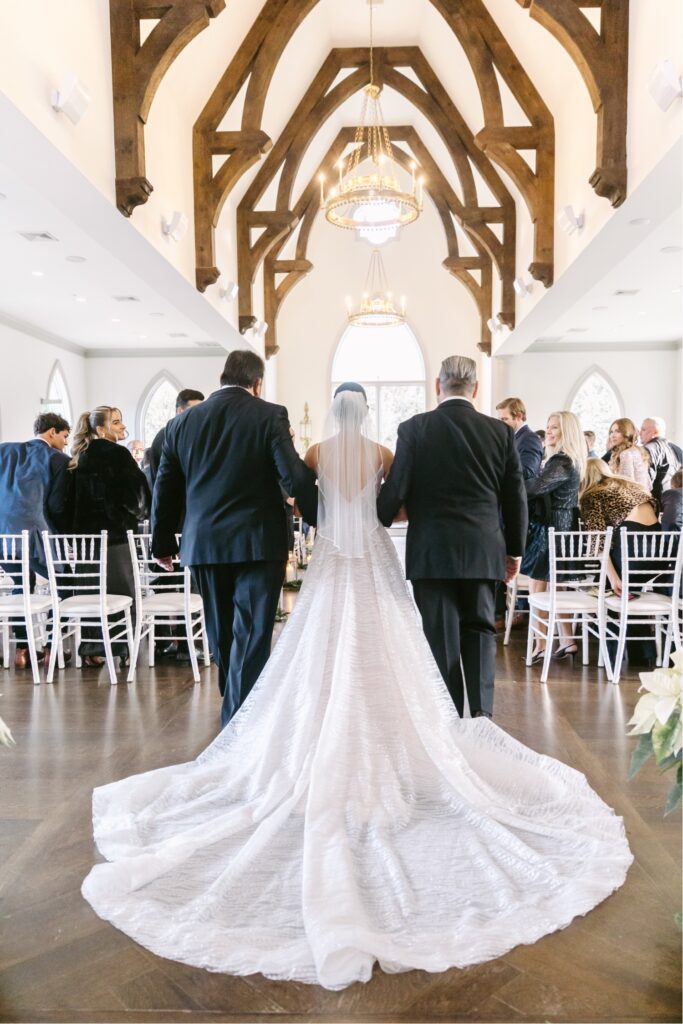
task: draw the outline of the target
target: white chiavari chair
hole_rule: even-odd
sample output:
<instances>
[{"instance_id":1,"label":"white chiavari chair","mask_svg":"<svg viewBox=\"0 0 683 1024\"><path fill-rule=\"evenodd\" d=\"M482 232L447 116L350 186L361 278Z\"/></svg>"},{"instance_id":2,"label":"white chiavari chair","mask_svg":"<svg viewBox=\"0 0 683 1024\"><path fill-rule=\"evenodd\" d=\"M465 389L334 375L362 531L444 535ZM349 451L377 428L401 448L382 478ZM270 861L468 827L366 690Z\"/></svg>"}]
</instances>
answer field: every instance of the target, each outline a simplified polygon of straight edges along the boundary
<instances>
[{"instance_id":1,"label":"white chiavari chair","mask_svg":"<svg viewBox=\"0 0 683 1024\"><path fill-rule=\"evenodd\" d=\"M24 626L26 633L34 684L41 682L37 651L37 634L43 643L45 639L44 620L50 610L52 602L49 596L31 593L29 556L30 546L30 536L28 530L18 534L0 535L0 562L4 566L0 592L0 627L2 635L3 666L9 669L11 640L9 627Z\"/></svg>"},{"instance_id":2,"label":"white chiavari chair","mask_svg":"<svg viewBox=\"0 0 683 1024\"><path fill-rule=\"evenodd\" d=\"M662 646L670 653L671 643L667 643L668 635L677 648L681 646L680 627L680 597L681 563L683 556L683 531L633 531L621 530L621 596L609 596L606 601L606 638L617 645L610 673L613 684L619 681L627 642L655 642L657 665L662 665Z\"/></svg>"},{"instance_id":3,"label":"white chiavari chair","mask_svg":"<svg viewBox=\"0 0 683 1024\"><path fill-rule=\"evenodd\" d=\"M605 597L607 570L612 534L611 526L605 531L577 531L557 532L551 527L548 533L550 578L547 591L529 594L529 621L526 657L526 664L531 665L533 643L535 638L545 642L545 651L542 665L541 682L547 682L551 660L553 640L561 622L578 623L581 630L582 664L589 664L589 634L598 638L599 650L598 666L610 666L606 654L605 631Z\"/></svg>"},{"instance_id":4,"label":"white chiavari chair","mask_svg":"<svg viewBox=\"0 0 683 1024\"><path fill-rule=\"evenodd\" d=\"M112 686L118 682L112 645L124 642L127 646L129 658L133 655L134 638L131 613L133 599L125 595L110 594L107 590L107 531L97 534L50 534L44 530L43 535L53 609L53 639L48 670L48 682L52 681L55 665L56 655L62 656L63 642L69 635L74 637L76 667L82 665L79 651L83 627L100 627L107 666Z\"/></svg>"},{"instance_id":5,"label":"white chiavari chair","mask_svg":"<svg viewBox=\"0 0 683 1024\"><path fill-rule=\"evenodd\" d=\"M517 597L523 597L528 598L530 587L530 580L528 576L518 574L510 583L506 585L506 596L505 627L503 645L508 645L509 643L513 620L516 610ZM518 614L528 614L528 611L522 611Z\"/></svg>"},{"instance_id":6,"label":"white chiavari chair","mask_svg":"<svg viewBox=\"0 0 683 1024\"><path fill-rule=\"evenodd\" d=\"M138 534L128 531L128 539L133 565L136 599L136 621L134 643L128 678L129 682L134 680L142 639L148 638L148 665L153 668L155 661L155 644L157 640L183 640L187 641L194 682L200 682L200 677L195 642L201 641L204 666L210 666L210 660L203 605L200 594L192 593L190 570L186 567L181 567L178 557L174 557L174 570L167 571L157 564L151 553L151 539L149 534ZM182 627L183 633L178 632L178 627Z\"/></svg>"}]
</instances>

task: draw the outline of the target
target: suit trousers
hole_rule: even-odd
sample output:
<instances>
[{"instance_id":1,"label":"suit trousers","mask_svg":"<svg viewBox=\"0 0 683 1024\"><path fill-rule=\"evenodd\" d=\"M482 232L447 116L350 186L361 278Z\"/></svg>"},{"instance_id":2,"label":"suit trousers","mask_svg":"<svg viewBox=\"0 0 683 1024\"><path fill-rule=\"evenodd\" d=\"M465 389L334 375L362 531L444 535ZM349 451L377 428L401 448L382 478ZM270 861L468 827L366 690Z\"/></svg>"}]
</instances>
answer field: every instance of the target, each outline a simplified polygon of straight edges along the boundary
<instances>
[{"instance_id":1,"label":"suit trousers","mask_svg":"<svg viewBox=\"0 0 683 1024\"><path fill-rule=\"evenodd\" d=\"M218 668L220 692L223 698L221 717L223 727L227 724L244 701L264 668L270 654L273 628L286 567L285 561L254 561L250 562L191 566L194 581L203 600L209 644Z\"/></svg>"},{"instance_id":2,"label":"suit trousers","mask_svg":"<svg viewBox=\"0 0 683 1024\"><path fill-rule=\"evenodd\" d=\"M465 688L471 714L481 710L492 715L496 652L495 619L495 580L417 579L412 581L415 599L422 618L423 628L433 655L459 714L463 717Z\"/></svg>"}]
</instances>

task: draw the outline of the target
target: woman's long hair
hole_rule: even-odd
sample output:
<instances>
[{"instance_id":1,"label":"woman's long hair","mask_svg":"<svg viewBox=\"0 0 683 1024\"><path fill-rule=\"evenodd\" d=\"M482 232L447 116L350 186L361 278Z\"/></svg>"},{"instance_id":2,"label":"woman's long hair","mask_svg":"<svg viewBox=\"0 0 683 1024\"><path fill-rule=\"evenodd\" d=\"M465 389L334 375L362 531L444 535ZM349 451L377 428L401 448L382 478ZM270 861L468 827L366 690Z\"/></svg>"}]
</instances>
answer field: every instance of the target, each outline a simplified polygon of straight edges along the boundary
<instances>
[{"instance_id":1,"label":"woman's long hair","mask_svg":"<svg viewBox=\"0 0 683 1024\"><path fill-rule=\"evenodd\" d=\"M614 473L609 466L602 458L588 458L586 468L582 478L579 496L581 500L588 493L605 486L610 482L620 486L624 484L632 485L633 481L621 475Z\"/></svg>"},{"instance_id":2,"label":"woman's long hair","mask_svg":"<svg viewBox=\"0 0 683 1024\"><path fill-rule=\"evenodd\" d=\"M93 440L98 440L97 427L109 427L114 412L117 411L117 407L99 406L92 410L82 413L79 418L75 429L71 446L71 461L68 468L72 470L77 467L80 456L87 450Z\"/></svg>"},{"instance_id":3,"label":"woman's long hair","mask_svg":"<svg viewBox=\"0 0 683 1024\"><path fill-rule=\"evenodd\" d=\"M560 441L555 453L562 452L568 456L579 471L581 478L585 472L587 456L586 445L581 425L576 415L570 411L564 410L553 412L549 415L548 420L553 417L558 418L560 425Z\"/></svg>"},{"instance_id":4,"label":"woman's long hair","mask_svg":"<svg viewBox=\"0 0 683 1024\"><path fill-rule=\"evenodd\" d=\"M618 458L622 452L632 447L636 447L644 461L649 462L648 455L646 449L636 446L636 439L638 436L638 431L634 423L628 418L619 418L610 425L610 433L614 426L622 435L624 440L614 447L611 451L611 458Z\"/></svg>"}]
</instances>

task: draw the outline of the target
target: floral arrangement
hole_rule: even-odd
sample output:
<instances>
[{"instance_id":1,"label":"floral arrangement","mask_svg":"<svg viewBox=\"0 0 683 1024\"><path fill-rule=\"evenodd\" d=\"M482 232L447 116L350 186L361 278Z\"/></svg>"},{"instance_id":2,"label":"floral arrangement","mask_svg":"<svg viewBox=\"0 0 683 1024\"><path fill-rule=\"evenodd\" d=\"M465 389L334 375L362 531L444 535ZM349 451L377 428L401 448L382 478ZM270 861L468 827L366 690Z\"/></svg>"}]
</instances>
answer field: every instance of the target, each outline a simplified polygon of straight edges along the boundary
<instances>
[{"instance_id":1,"label":"floral arrangement","mask_svg":"<svg viewBox=\"0 0 683 1024\"><path fill-rule=\"evenodd\" d=\"M632 755L629 778L633 777L653 755L661 772L674 768L677 774L666 799L665 815L671 814L681 800L682 790L682 766L683 724L681 720L683 672L683 650L678 650L673 656L673 667L658 669L640 674L641 684L640 691L648 691L639 699L629 724L632 728L629 735L640 735L640 740Z\"/></svg>"}]
</instances>

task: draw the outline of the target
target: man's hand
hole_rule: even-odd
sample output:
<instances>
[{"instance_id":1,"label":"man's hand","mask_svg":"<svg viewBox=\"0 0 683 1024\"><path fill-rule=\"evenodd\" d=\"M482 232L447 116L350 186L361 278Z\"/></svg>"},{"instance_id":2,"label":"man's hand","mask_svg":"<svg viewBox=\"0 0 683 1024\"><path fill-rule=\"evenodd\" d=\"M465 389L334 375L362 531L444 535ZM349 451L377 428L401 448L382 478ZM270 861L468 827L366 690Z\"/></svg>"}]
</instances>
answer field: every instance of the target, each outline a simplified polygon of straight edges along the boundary
<instances>
[{"instance_id":1,"label":"man's hand","mask_svg":"<svg viewBox=\"0 0 683 1024\"><path fill-rule=\"evenodd\" d=\"M165 557L155 558L156 563L162 567L165 570L169 572L173 571L173 558L170 556Z\"/></svg>"},{"instance_id":2,"label":"man's hand","mask_svg":"<svg viewBox=\"0 0 683 1024\"><path fill-rule=\"evenodd\" d=\"M521 566L521 557L506 556L505 577L505 584L511 583L518 574Z\"/></svg>"}]
</instances>

